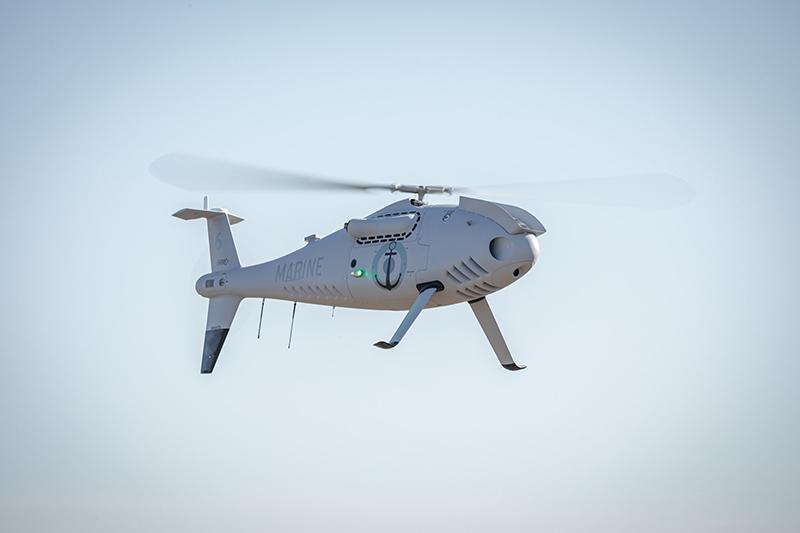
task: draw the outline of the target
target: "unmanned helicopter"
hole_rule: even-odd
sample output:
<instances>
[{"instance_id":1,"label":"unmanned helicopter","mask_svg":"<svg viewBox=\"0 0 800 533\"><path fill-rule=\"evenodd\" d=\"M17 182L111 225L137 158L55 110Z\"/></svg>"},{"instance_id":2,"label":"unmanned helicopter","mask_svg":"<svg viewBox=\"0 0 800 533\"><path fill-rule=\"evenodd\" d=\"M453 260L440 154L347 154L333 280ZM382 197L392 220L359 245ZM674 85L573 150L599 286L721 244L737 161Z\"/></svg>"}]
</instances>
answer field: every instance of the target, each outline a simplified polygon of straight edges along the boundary
<instances>
[{"instance_id":1,"label":"unmanned helicopter","mask_svg":"<svg viewBox=\"0 0 800 533\"><path fill-rule=\"evenodd\" d=\"M220 207L210 208L206 196L203 208L183 208L172 215L183 220L206 219L212 270L196 280L196 292L209 300L201 367L203 375L213 372L240 303L245 298L263 299L273 299L343 308L406 311L405 316L391 339L376 342L373 346L389 350L399 344L423 309L464 303L469 305L503 368L514 371L526 368L513 359L486 297L520 280L533 268L540 256L539 240L547 231L538 218L521 207L467 196L464 189L445 186L362 183L273 170L183 154L168 154L151 163L151 174L168 183L190 190L228 189L237 190L299 188L390 191L414 195L392 203L364 217L352 218L326 237L306 236L304 246L277 259L244 267L240 261L230 227L244 219ZM665 197L652 191L669 193L666 207L683 203L692 196L691 188L683 181L668 175L649 175L649 193L654 199ZM426 204L426 195L461 193L457 204Z\"/></svg>"}]
</instances>

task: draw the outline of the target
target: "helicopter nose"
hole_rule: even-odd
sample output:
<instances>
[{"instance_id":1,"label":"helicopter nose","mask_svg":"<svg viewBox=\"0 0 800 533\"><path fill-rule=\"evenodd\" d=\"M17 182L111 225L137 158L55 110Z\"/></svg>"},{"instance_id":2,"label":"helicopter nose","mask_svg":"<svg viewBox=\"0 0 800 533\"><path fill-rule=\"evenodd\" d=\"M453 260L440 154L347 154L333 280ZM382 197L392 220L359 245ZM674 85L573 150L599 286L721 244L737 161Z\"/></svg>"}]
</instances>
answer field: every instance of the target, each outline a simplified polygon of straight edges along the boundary
<instances>
[{"instance_id":1,"label":"helicopter nose","mask_svg":"<svg viewBox=\"0 0 800 533\"><path fill-rule=\"evenodd\" d=\"M489 246L489 250L492 256L497 260L506 264L520 262L529 262L533 264L538 260L539 252L539 245L538 240L533 234L522 234L510 236L502 236L492 239Z\"/></svg>"},{"instance_id":2,"label":"helicopter nose","mask_svg":"<svg viewBox=\"0 0 800 533\"><path fill-rule=\"evenodd\" d=\"M530 234L524 236L527 243L532 257L531 262L531 266L537 262L540 254L540 250L538 238L534 235Z\"/></svg>"},{"instance_id":3,"label":"helicopter nose","mask_svg":"<svg viewBox=\"0 0 800 533\"><path fill-rule=\"evenodd\" d=\"M499 286L505 286L520 278L529 271L539 258L539 240L533 235L527 234L525 235L516 235L512 237L499 237L493 240L490 246L490 250L495 258L502 262L502 266L494 271L492 275L492 283Z\"/></svg>"},{"instance_id":4,"label":"helicopter nose","mask_svg":"<svg viewBox=\"0 0 800 533\"><path fill-rule=\"evenodd\" d=\"M525 268L525 271L529 270L537 261L539 256L539 244L538 239L533 235L527 234L515 236L514 242L515 248L515 253L513 259L514 263L522 263Z\"/></svg>"}]
</instances>

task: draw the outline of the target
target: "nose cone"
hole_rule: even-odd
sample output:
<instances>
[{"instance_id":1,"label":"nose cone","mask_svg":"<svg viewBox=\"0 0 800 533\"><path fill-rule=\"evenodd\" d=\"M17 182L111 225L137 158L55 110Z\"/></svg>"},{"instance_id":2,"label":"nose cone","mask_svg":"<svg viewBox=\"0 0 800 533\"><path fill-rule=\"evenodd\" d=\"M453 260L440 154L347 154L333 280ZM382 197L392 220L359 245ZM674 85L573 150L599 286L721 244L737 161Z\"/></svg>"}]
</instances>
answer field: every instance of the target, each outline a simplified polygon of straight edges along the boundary
<instances>
[{"instance_id":1,"label":"nose cone","mask_svg":"<svg viewBox=\"0 0 800 533\"><path fill-rule=\"evenodd\" d=\"M525 239L529 248L532 259L531 260L531 266L537 262L540 254L539 241L537 237L531 234L525 235Z\"/></svg>"},{"instance_id":2,"label":"nose cone","mask_svg":"<svg viewBox=\"0 0 800 533\"><path fill-rule=\"evenodd\" d=\"M529 234L498 237L491 242L490 247L491 254L503 264L492 273L492 283L499 286L506 286L520 278L531 269L538 259L540 251L538 239L534 235Z\"/></svg>"}]
</instances>

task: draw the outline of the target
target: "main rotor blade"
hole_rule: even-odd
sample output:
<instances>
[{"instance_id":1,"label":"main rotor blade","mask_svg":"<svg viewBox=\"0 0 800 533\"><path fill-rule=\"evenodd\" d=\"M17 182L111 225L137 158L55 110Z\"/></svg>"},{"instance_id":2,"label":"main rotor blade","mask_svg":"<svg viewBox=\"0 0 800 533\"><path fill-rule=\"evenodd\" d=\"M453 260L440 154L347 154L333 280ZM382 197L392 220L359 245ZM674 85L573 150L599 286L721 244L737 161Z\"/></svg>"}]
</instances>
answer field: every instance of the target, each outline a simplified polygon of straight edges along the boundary
<instances>
[{"instance_id":1,"label":"main rotor blade","mask_svg":"<svg viewBox=\"0 0 800 533\"><path fill-rule=\"evenodd\" d=\"M687 204L695 197L695 191L691 185L678 177L662 173L637 174L556 181L546 181L525 183L470 187L471 191L488 195L512 196L516 198L526 197L542 201L613 206L638 207L664 209L672 208Z\"/></svg>"},{"instance_id":2,"label":"main rotor blade","mask_svg":"<svg viewBox=\"0 0 800 533\"><path fill-rule=\"evenodd\" d=\"M149 170L153 176L166 183L180 188L195 191L232 190L299 190L306 189L329 190L397 190L394 184L387 184L356 182L327 177L298 173L247 165L216 159L172 152L157 159L151 163Z\"/></svg>"},{"instance_id":3,"label":"main rotor blade","mask_svg":"<svg viewBox=\"0 0 800 533\"><path fill-rule=\"evenodd\" d=\"M442 193L461 193L518 198L525 197L542 201L600 205L657 208L665 209L687 204L694 196L694 189L682 179L663 173L623 175L593 178L454 188L447 186L427 186L360 182L254 166L187 154L171 153L156 159L150 166L151 174L162 181L177 187L194 191L234 190L243 191L272 190L328 190L357 191L380 190L421 194Z\"/></svg>"}]
</instances>

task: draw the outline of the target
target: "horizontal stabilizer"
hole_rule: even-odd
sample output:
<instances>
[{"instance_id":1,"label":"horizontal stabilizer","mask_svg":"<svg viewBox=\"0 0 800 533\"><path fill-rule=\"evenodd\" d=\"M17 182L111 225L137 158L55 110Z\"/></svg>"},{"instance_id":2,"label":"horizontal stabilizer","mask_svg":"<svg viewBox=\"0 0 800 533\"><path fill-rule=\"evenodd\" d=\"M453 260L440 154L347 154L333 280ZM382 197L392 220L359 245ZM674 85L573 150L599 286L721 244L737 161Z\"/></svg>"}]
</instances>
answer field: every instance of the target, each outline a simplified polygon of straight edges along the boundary
<instances>
[{"instance_id":1,"label":"horizontal stabilizer","mask_svg":"<svg viewBox=\"0 0 800 533\"><path fill-rule=\"evenodd\" d=\"M225 271L240 268L240 262L231 230L231 225L243 221L243 218L233 215L222 209L205 209L183 208L172 215L184 220L206 219L207 224L211 267L212 272Z\"/></svg>"},{"instance_id":2,"label":"horizontal stabilizer","mask_svg":"<svg viewBox=\"0 0 800 533\"><path fill-rule=\"evenodd\" d=\"M210 210L190 208L184 208L173 214L173 216L184 220L192 220L202 218L210 219L225 213L228 216L229 222L232 225L243 221L243 218L225 211L219 210Z\"/></svg>"}]
</instances>

